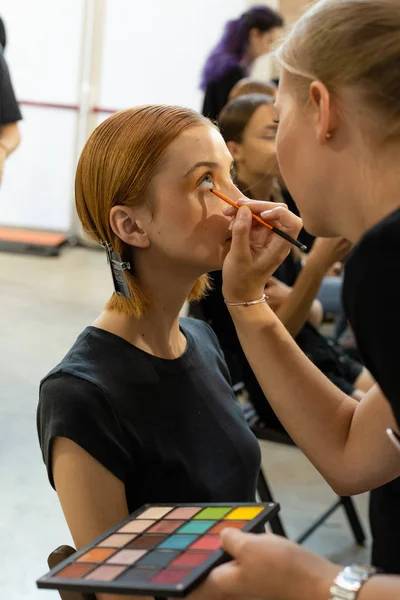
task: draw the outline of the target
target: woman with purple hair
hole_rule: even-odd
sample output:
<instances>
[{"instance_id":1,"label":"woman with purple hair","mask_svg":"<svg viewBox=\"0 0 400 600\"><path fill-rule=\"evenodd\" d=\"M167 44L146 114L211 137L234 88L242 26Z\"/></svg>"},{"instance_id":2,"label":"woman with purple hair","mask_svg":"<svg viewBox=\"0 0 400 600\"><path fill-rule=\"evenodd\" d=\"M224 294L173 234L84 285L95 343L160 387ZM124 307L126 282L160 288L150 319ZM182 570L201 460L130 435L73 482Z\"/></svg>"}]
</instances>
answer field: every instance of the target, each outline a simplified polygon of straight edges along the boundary
<instances>
[{"instance_id":1,"label":"woman with purple hair","mask_svg":"<svg viewBox=\"0 0 400 600\"><path fill-rule=\"evenodd\" d=\"M237 19L229 21L226 25L222 37L208 57L202 73L201 87L205 92L202 114L212 119L217 119L220 111L227 102L230 91L239 80L248 75L251 66L258 57L269 52L277 36L278 31L283 25L283 19L277 12L265 6L254 6L244 13Z\"/></svg>"}]
</instances>

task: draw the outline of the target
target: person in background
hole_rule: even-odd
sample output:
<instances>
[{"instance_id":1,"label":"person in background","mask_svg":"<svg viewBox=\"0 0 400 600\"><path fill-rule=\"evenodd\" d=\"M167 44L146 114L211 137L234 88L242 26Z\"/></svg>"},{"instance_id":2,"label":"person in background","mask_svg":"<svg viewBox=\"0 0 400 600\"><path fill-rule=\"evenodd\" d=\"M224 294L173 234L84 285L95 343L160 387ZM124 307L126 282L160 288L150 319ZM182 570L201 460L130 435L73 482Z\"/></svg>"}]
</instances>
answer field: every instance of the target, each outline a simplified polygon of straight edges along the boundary
<instances>
[{"instance_id":1,"label":"person in background","mask_svg":"<svg viewBox=\"0 0 400 600\"><path fill-rule=\"evenodd\" d=\"M356 494L383 486L373 498L370 509L375 538L372 563L390 573L400 574L399 478L400 474L400 382L398 361L400 333L400 288L394 276L400 261L400 175L398 161L400 148L400 12L398 0L326 0L316 3L297 23L277 54L282 70L276 107L279 123L276 142L281 172L295 200L308 230L318 236L344 236L356 245L346 263L343 298L345 309L364 361L378 383L358 403L333 386L301 352L266 303L243 305L262 296L265 282L290 249L265 228L253 228L249 207L241 207L232 226L232 244L223 266L223 294L228 303L238 303L242 306L229 306L242 346L266 395L293 438L337 493L343 495ZM243 594L265 600L398 600L400 596L400 577L377 574L362 565L339 566L275 535L259 537L228 531L223 538L223 547L235 560L215 570L200 593L224 592L228 598L239 598ZM264 202L247 205L269 223L282 228L288 235L296 236L302 224L295 215L283 208ZM228 208L224 213L235 215L237 210Z\"/></svg>"},{"instance_id":2,"label":"person in background","mask_svg":"<svg viewBox=\"0 0 400 600\"><path fill-rule=\"evenodd\" d=\"M265 6L254 6L244 13L238 19L229 21L226 25L223 35L208 57L203 70L200 88L205 92L202 114L216 121L220 112L227 102L231 90L237 82L248 75L252 65L257 58L269 52L284 24L281 16L275 11Z\"/></svg>"},{"instance_id":3,"label":"person in background","mask_svg":"<svg viewBox=\"0 0 400 600\"><path fill-rule=\"evenodd\" d=\"M264 94L270 96L275 97L277 92L277 86L272 82L267 82L249 77L245 77L237 82L233 87L229 95L228 100L229 102L237 97L249 94Z\"/></svg>"},{"instance_id":4,"label":"person in background","mask_svg":"<svg viewBox=\"0 0 400 600\"><path fill-rule=\"evenodd\" d=\"M9 156L18 146L20 142L20 134L18 125L18 121L22 119L18 104L16 100L11 80L9 70L4 55L4 51L6 43L6 33L4 23L0 16L0 185L2 180L5 162Z\"/></svg>"}]
</instances>

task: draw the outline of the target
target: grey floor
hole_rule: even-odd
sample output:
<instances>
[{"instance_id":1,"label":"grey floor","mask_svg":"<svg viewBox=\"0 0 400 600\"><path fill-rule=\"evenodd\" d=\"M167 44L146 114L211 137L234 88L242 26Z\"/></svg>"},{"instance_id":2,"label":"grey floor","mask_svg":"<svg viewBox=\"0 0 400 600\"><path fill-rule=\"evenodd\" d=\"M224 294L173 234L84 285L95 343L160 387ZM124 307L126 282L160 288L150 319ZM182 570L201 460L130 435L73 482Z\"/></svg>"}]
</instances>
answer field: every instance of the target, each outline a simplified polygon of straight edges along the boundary
<instances>
[{"instance_id":1,"label":"grey floor","mask_svg":"<svg viewBox=\"0 0 400 600\"><path fill-rule=\"evenodd\" d=\"M111 291L104 255L94 250L74 248L65 248L60 258L43 258L0 253L0 379L1 383L0 410L0 598L10 600L57 599L56 592L36 590L35 579L46 572L46 558L50 550L63 543L70 543L70 537L54 492L48 484L36 437L35 415L40 378L60 359L82 329L94 319ZM333 493L298 449L263 442L263 463L276 498L282 504L282 515L290 536L294 537L335 499ZM343 514L338 511L306 544L308 548L342 562L367 560L369 549L355 546ZM367 528L367 496L360 496L355 500Z\"/></svg>"}]
</instances>

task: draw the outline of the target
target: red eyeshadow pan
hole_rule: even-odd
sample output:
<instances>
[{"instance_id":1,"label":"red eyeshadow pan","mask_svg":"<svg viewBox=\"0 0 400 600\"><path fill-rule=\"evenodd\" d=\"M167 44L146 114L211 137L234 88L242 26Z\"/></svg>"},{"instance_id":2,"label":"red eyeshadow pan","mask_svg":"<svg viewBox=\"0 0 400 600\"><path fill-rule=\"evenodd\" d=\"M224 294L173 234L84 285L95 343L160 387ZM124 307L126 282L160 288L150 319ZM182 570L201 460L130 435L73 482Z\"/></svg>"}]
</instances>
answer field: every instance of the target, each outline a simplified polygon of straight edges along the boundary
<instances>
[{"instance_id":1,"label":"red eyeshadow pan","mask_svg":"<svg viewBox=\"0 0 400 600\"><path fill-rule=\"evenodd\" d=\"M151 583L164 584L175 584L179 583L188 576L190 571L181 569L175 569L169 568L162 571L156 576L151 580Z\"/></svg>"},{"instance_id":2,"label":"red eyeshadow pan","mask_svg":"<svg viewBox=\"0 0 400 600\"><path fill-rule=\"evenodd\" d=\"M221 521L212 527L207 533L210 534L219 534L225 529L228 527L237 529L241 529L246 525L248 524L248 521Z\"/></svg>"},{"instance_id":3,"label":"red eyeshadow pan","mask_svg":"<svg viewBox=\"0 0 400 600\"><path fill-rule=\"evenodd\" d=\"M221 543L220 536L216 535L205 535L192 544L190 547L191 550L215 550L221 547Z\"/></svg>"},{"instance_id":4,"label":"red eyeshadow pan","mask_svg":"<svg viewBox=\"0 0 400 600\"><path fill-rule=\"evenodd\" d=\"M213 551L195 552L187 551L178 557L171 563L171 567L195 567L200 565L212 555Z\"/></svg>"}]
</instances>

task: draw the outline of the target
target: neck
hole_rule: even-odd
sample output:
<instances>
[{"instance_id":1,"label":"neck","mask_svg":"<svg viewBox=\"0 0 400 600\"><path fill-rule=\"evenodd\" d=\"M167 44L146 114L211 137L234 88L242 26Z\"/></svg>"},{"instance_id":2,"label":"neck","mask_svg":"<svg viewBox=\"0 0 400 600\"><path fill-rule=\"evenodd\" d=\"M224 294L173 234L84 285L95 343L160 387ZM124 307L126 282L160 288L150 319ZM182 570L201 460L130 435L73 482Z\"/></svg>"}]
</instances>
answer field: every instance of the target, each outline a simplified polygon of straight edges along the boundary
<instances>
[{"instance_id":1,"label":"neck","mask_svg":"<svg viewBox=\"0 0 400 600\"><path fill-rule=\"evenodd\" d=\"M151 299L151 305L142 318L137 319L115 311L104 311L100 317L95 321L94 325L118 335L132 344L150 354L167 359L173 359L181 356L186 347L186 340L179 327L179 315L194 284L194 279L171 275L171 270L167 268L161 269L159 265L140 265L141 260L136 260L136 269L141 285Z\"/></svg>"},{"instance_id":2,"label":"neck","mask_svg":"<svg viewBox=\"0 0 400 600\"><path fill-rule=\"evenodd\" d=\"M238 179L244 186L244 191L245 195L255 200L265 201L269 201L272 194L274 181L274 177L267 175L262 176L253 174L244 170L238 169Z\"/></svg>"},{"instance_id":3,"label":"neck","mask_svg":"<svg viewBox=\"0 0 400 600\"><path fill-rule=\"evenodd\" d=\"M356 185L347 186L351 191L351 197L343 194L342 209L339 223L340 227L340 234L355 243L361 238L363 234L390 214L400 207L400 179L397 166L391 165L388 158L384 167L371 169L370 175L362 178Z\"/></svg>"}]
</instances>

